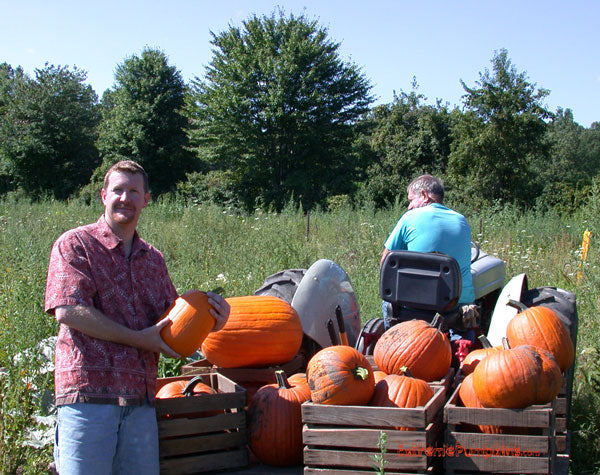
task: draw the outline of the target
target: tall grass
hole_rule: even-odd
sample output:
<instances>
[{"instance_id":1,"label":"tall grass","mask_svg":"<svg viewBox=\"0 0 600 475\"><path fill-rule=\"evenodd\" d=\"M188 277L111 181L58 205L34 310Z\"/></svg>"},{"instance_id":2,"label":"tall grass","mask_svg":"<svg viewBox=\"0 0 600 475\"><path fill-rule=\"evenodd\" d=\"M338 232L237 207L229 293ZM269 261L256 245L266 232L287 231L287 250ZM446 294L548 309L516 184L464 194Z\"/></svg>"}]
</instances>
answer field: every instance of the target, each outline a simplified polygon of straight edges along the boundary
<instances>
[{"instance_id":1,"label":"tall grass","mask_svg":"<svg viewBox=\"0 0 600 475\"><path fill-rule=\"evenodd\" d=\"M163 252L173 281L179 293L195 287L204 290L222 286L225 296L246 295L254 292L268 275L287 268L306 268L322 257L339 263L349 275L356 293L363 322L380 314L380 301L378 293L379 261L383 243L403 210L400 206L382 211L367 208L356 210L346 207L330 213L315 211L308 215L291 205L279 213L257 212L249 215L208 205L186 205L177 201L154 202L144 211L139 227L140 235ZM97 220L103 210L98 202L87 207L79 203L2 201L0 205L0 367L4 368L1 379L0 468L1 473L36 473L51 461L51 446L31 447L31 429L36 427L34 416L45 413L53 382L51 373L40 373L39 367L47 362L39 350L26 358L14 359L16 355L57 333L56 322L42 311L49 251L54 240L67 229ZM574 473L598 473L600 469L600 388L598 311L600 275L597 246L593 239L587 264L580 268L579 248L583 231L589 228L595 237L600 235L593 208L580 210L567 217L550 212L523 212L508 207L481 211L463 209L471 224L474 238L486 253L497 255L506 262L508 277L526 272L530 288L549 285L576 292L579 317L576 374L571 428L573 432L572 465ZM162 371L174 370L175 366L163 364ZM577 270L583 270L582 280L576 278Z\"/></svg>"}]
</instances>

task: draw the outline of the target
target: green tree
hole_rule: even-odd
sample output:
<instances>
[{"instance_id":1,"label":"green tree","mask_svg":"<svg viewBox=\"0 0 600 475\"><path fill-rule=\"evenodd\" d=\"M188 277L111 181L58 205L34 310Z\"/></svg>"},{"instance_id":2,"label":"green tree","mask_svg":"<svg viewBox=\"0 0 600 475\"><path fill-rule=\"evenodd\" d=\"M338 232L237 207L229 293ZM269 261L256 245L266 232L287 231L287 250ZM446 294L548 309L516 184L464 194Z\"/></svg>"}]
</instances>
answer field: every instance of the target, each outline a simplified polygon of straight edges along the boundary
<instances>
[{"instance_id":1,"label":"green tree","mask_svg":"<svg viewBox=\"0 0 600 475\"><path fill-rule=\"evenodd\" d=\"M185 173L194 170L194 158L192 153L187 150L188 142L185 130L188 122L182 112L185 100L186 87L180 73L174 66L170 66L165 53L152 49L145 49L140 56L132 55L116 68L115 87L103 94L102 109L102 120L98 145L103 161L94 174L94 182L98 183L103 177L105 172L111 165L120 160L135 160L143 166L149 175L153 193L158 195L175 189L177 182L185 177Z\"/></svg>"},{"instance_id":2,"label":"green tree","mask_svg":"<svg viewBox=\"0 0 600 475\"><path fill-rule=\"evenodd\" d=\"M569 207L580 204L579 200L583 197L591 185L593 178L599 172L600 156L593 146L592 134L582 126L574 122L572 110L559 108L556 113L554 118L548 126L548 137L551 147L549 159L537 164L543 190L538 200L539 204L546 206L560 205Z\"/></svg>"},{"instance_id":3,"label":"green tree","mask_svg":"<svg viewBox=\"0 0 600 475\"><path fill-rule=\"evenodd\" d=\"M0 156L14 183L33 198L48 194L60 199L67 197L88 181L94 169L100 163L95 145L96 129L99 119L97 96L91 87L85 84L86 73L76 68L58 67L46 64L44 68L35 70L35 80L18 70L13 73L4 66L2 70L3 97L0 106L4 111L0 116Z\"/></svg>"},{"instance_id":4,"label":"green tree","mask_svg":"<svg viewBox=\"0 0 600 475\"><path fill-rule=\"evenodd\" d=\"M552 116L541 103L550 91L535 88L535 84L530 83L525 72L519 73L509 59L507 51L503 49L495 54L492 60L493 75L488 69L479 75L478 87L469 87L461 81L466 93L463 97L465 111L457 119L453 126L451 150L448 167L448 178L462 193L466 200L473 202L513 202L523 205L532 203L539 189L538 172L534 165L547 159L549 151L546 135L546 119Z\"/></svg>"},{"instance_id":5,"label":"green tree","mask_svg":"<svg viewBox=\"0 0 600 475\"><path fill-rule=\"evenodd\" d=\"M399 198L404 199L406 187L414 176L425 173L444 174L450 150L450 115L446 107L439 102L434 106L424 104L425 97L417 92L417 83L413 80L413 90L408 94L402 91L400 95L395 95L392 103L376 107L369 115L367 119L371 124L364 138L375 156L368 169L365 188L368 196L378 207L392 204Z\"/></svg>"},{"instance_id":6,"label":"green tree","mask_svg":"<svg viewBox=\"0 0 600 475\"><path fill-rule=\"evenodd\" d=\"M190 137L196 151L208 170L230 170L240 199L249 208L256 205L282 207L293 196L307 209L331 195L349 192L353 183L352 178L356 165L351 149L354 122L367 111L372 98L368 95L371 87L357 66L340 60L338 53L339 44L329 41L326 30L312 20L279 12L278 16L253 17L243 22L243 28L233 27L217 35L212 32L214 55L203 80L197 78L192 82L193 94L189 109L194 126L190 131Z\"/></svg>"}]
</instances>

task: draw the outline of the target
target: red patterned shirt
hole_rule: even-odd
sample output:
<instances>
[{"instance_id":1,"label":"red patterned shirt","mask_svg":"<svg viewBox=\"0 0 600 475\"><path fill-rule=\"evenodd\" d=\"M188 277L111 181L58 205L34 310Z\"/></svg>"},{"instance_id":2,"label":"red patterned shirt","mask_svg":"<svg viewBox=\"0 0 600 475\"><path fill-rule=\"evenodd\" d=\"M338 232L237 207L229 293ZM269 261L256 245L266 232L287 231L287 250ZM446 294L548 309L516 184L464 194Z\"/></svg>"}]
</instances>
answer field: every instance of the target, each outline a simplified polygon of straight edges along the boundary
<instances>
[{"instance_id":1,"label":"red patterned shirt","mask_svg":"<svg viewBox=\"0 0 600 475\"><path fill-rule=\"evenodd\" d=\"M68 231L58 238L51 251L46 288L45 311L53 315L55 307L80 305L94 307L116 322L135 330L143 329L155 323L177 296L162 255L158 250L144 241L135 232L130 257L126 259L122 241L112 231L102 215L97 222ZM121 405L134 405L143 403L146 399L153 402L156 389L158 354L128 346L91 337L65 325L60 325L55 352L55 397L57 405L79 402L111 403Z\"/></svg>"}]
</instances>

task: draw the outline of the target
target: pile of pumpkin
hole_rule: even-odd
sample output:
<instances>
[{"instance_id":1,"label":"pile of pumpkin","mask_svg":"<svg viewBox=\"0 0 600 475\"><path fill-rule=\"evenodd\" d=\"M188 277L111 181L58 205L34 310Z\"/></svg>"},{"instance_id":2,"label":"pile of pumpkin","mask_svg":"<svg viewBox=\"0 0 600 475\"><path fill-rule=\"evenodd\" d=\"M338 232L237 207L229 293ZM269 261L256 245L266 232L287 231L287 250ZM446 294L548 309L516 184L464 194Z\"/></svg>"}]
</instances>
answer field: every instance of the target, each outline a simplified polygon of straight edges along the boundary
<instances>
[{"instance_id":1,"label":"pile of pumpkin","mask_svg":"<svg viewBox=\"0 0 600 475\"><path fill-rule=\"evenodd\" d=\"M305 374L298 373L286 379L283 371L276 372L278 383L261 387L254 396L248 408L250 440L249 445L256 457L263 463L281 466L301 463L303 452L301 405L308 401L316 404L337 405L351 405L412 408L426 405L434 395L434 391L428 382L441 379L448 373L451 362L451 348L447 337L435 326L420 320L413 320L396 325L385 332L376 344L374 358L378 370L374 371L368 359L353 347L343 345L333 346L322 349L309 360ZM398 427L399 431L411 429Z\"/></svg>"},{"instance_id":2,"label":"pile of pumpkin","mask_svg":"<svg viewBox=\"0 0 600 475\"><path fill-rule=\"evenodd\" d=\"M460 377L464 376L458 391L459 400L465 407L480 408L497 408L520 409L533 405L550 403L559 395L563 380L563 373L574 363L574 345L567 329L555 312L547 307L539 306L529 308L512 301L512 305L519 306L520 312L509 321L502 347L493 347L483 338L484 348L470 352L462 363L459 373ZM479 425L478 430L487 433L500 433L514 430L513 428Z\"/></svg>"}]
</instances>

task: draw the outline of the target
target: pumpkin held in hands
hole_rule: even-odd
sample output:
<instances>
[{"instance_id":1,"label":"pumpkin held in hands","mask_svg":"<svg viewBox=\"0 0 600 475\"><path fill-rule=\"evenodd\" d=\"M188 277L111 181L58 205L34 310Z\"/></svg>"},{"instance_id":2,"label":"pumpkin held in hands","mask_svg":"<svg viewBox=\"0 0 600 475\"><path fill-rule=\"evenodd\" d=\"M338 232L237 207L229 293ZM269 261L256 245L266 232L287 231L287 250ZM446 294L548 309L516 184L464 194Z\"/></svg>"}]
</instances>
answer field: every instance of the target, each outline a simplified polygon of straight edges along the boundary
<instances>
[{"instance_id":1,"label":"pumpkin held in hands","mask_svg":"<svg viewBox=\"0 0 600 475\"><path fill-rule=\"evenodd\" d=\"M217 366L225 368L258 367L281 364L291 361L298 352L302 343L303 331L300 319L294 308L287 302L277 297L271 296L251 295L253 296L232 297L226 299L230 306L230 313L226 325L220 330L209 334L202 344L202 351L208 361Z\"/></svg>"},{"instance_id":2,"label":"pumpkin held in hands","mask_svg":"<svg viewBox=\"0 0 600 475\"><path fill-rule=\"evenodd\" d=\"M167 317L173 322L162 328L160 333L161 337L165 343L182 357L187 357L191 355L201 347L202 343L208 334L214 328L215 320L209 311L211 307L208 301L207 293L196 290L191 290L179 296L163 315L161 319Z\"/></svg>"}]
</instances>

